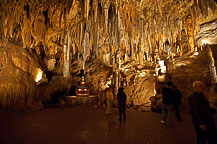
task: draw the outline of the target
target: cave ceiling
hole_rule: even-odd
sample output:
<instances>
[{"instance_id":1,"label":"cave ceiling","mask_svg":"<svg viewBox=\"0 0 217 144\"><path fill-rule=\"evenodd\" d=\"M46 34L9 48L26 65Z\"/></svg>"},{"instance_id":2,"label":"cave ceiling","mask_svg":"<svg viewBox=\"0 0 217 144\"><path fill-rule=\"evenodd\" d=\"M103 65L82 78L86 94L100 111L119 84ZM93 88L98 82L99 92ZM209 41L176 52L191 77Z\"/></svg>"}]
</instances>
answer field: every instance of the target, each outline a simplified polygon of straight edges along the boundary
<instances>
[{"instance_id":1,"label":"cave ceiling","mask_svg":"<svg viewBox=\"0 0 217 144\"><path fill-rule=\"evenodd\" d=\"M202 24L211 20L216 20L216 0L79 0L36 0L1 0L0 6L1 26L1 35L8 40L10 39L15 41L22 40L23 47L34 48L36 45L41 44L50 49L50 54L55 53L59 47L63 47L67 33L71 38L75 47L81 49L85 35L85 31L87 31L86 35L92 45L87 45L96 49L96 39L99 40L99 48L106 43L112 43L113 40L118 31L119 36L118 40L126 39L143 40L145 46L150 45L154 48L156 43L162 44L164 42L168 40L169 42L174 43L181 39L181 33L184 28L186 33L192 33L188 36L200 34L196 37L199 43L210 29L206 27L199 33ZM212 28L212 35L216 35L216 21L214 21ZM215 39L210 42L212 43L216 43L216 39ZM94 29L98 29L98 35L96 34L97 30ZM118 30L117 30L113 27L118 27ZM207 28L206 32L202 31Z\"/></svg>"},{"instance_id":2,"label":"cave ceiling","mask_svg":"<svg viewBox=\"0 0 217 144\"><path fill-rule=\"evenodd\" d=\"M63 67L66 65L65 60L70 57L70 60L78 63L82 66L85 60L94 59L99 59L111 64L111 59L121 58L131 58L141 62L145 59L153 62L153 55L160 51L169 52L177 51L177 46L182 52L187 51L193 52L196 46L200 46L204 44L217 44L217 9L216 11L217 4L215 0L36 0L0 0L0 45L3 47L8 42L15 42L24 48L32 49L46 61L41 67L47 67L43 69L53 70L57 62Z\"/></svg>"},{"instance_id":3,"label":"cave ceiling","mask_svg":"<svg viewBox=\"0 0 217 144\"><path fill-rule=\"evenodd\" d=\"M97 93L104 90L106 81L111 79L112 70L125 79L129 87L129 96L134 102L139 104L143 103L144 99L148 100L150 96L153 96L154 89L153 71L159 70L157 63L161 60L171 60L174 64L174 68L168 62L167 69L172 71L176 67L185 67L186 64L191 63L189 59L203 44L217 44L217 4L216 0L0 0L0 90L2 95L0 97L0 105L11 105L19 101L25 102L26 94L30 102L34 97L37 87L35 82L38 82L38 74L45 73L49 82L51 79L50 74L60 75L67 78L76 73L79 68L87 69L89 77L89 83L92 83L91 91ZM114 83L117 87L118 80L113 72ZM57 84L61 82L59 78L53 78ZM190 66L184 71L188 74ZM201 77L201 72L198 71L198 77ZM145 88L144 85L150 88ZM103 63L105 67L101 65Z\"/></svg>"}]
</instances>

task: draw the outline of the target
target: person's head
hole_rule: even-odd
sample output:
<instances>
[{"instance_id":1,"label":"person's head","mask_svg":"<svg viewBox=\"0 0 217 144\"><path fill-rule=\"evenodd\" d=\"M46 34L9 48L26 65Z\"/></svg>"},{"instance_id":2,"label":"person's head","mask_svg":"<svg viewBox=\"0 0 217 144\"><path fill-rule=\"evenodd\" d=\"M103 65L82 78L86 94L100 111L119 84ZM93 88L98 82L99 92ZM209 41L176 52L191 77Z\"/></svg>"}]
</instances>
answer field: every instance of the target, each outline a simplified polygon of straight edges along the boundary
<instances>
[{"instance_id":1,"label":"person's head","mask_svg":"<svg viewBox=\"0 0 217 144\"><path fill-rule=\"evenodd\" d=\"M205 93L205 84L203 82L199 81L195 81L193 84L193 91L201 94Z\"/></svg>"}]
</instances>

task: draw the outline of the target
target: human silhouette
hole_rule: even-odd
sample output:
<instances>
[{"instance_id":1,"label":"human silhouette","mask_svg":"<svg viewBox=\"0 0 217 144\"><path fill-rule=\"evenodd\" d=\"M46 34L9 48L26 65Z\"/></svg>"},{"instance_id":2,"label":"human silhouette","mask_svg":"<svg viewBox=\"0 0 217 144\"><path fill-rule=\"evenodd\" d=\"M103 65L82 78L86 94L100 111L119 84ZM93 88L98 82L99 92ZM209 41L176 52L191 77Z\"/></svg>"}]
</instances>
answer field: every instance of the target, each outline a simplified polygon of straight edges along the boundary
<instances>
[{"instance_id":1,"label":"human silhouette","mask_svg":"<svg viewBox=\"0 0 217 144\"><path fill-rule=\"evenodd\" d=\"M171 119L172 105L174 94L174 90L172 88L173 83L169 81L167 82L167 86L163 87L162 90L162 105L163 103L162 110L162 118L161 123L169 125L173 124L171 123Z\"/></svg>"},{"instance_id":2,"label":"human silhouette","mask_svg":"<svg viewBox=\"0 0 217 144\"><path fill-rule=\"evenodd\" d=\"M173 87L174 93L174 104L176 116L178 120L178 121L182 121L182 119L180 115L180 109L179 109L181 102L182 97L182 93L180 91L177 87L176 85L171 86Z\"/></svg>"},{"instance_id":3,"label":"human silhouette","mask_svg":"<svg viewBox=\"0 0 217 144\"><path fill-rule=\"evenodd\" d=\"M126 120L126 115L125 111L126 101L127 98L125 92L124 91L123 82L121 82L121 86L118 90L117 97L118 103L119 113L119 117L120 115L119 121ZM123 115L123 120L122 118Z\"/></svg>"},{"instance_id":4,"label":"human silhouette","mask_svg":"<svg viewBox=\"0 0 217 144\"><path fill-rule=\"evenodd\" d=\"M209 143L210 144L217 144L217 133L214 120L212 114L213 116L212 110L210 106L208 101L204 95L205 91L205 85L203 82L199 81L195 81L193 84L193 94L189 96L188 101L189 99L189 105L190 111L192 118L192 122L194 126L196 133L197 140L197 144L206 144L207 140Z\"/></svg>"}]
</instances>

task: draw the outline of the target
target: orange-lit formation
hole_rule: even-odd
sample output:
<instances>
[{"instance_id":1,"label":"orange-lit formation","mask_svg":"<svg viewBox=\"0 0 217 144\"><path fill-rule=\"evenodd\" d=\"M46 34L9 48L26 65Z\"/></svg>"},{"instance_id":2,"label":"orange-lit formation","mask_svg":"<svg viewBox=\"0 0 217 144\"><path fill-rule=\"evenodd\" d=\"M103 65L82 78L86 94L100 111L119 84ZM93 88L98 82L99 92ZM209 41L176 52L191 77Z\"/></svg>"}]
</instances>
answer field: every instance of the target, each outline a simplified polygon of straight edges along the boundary
<instances>
[{"instance_id":1,"label":"orange-lit formation","mask_svg":"<svg viewBox=\"0 0 217 144\"><path fill-rule=\"evenodd\" d=\"M199 79L207 82L207 85L211 85L216 82L216 57L215 52L217 41L217 4L215 0L113 0L43 0L39 1L23 0L0 0L0 106L5 109L10 108L37 107L39 103L48 104L52 102L59 103L64 95L69 95L72 90L71 95L76 95L97 96L99 100L103 99L103 94L108 85L112 85L114 94L116 94L121 81L124 81L126 87L127 101L127 105L142 105L146 103L150 105L150 97L155 95L154 91L158 81L164 82L170 80L177 84L184 93L185 98L189 93L192 81ZM85 82L81 79L85 75Z\"/></svg>"}]
</instances>

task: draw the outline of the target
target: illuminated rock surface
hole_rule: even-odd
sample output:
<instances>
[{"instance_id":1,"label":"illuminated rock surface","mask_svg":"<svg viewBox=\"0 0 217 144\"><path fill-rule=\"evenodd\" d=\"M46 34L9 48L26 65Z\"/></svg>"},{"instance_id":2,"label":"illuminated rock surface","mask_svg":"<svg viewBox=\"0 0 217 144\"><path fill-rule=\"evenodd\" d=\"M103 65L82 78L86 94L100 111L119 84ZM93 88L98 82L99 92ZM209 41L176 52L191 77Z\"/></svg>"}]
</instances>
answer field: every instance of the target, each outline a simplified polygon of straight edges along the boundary
<instances>
[{"instance_id":1,"label":"illuminated rock surface","mask_svg":"<svg viewBox=\"0 0 217 144\"><path fill-rule=\"evenodd\" d=\"M154 76L159 60L164 60L167 70L167 76L181 89L186 99L191 90L191 85L194 80L200 79L204 81L209 85L215 83L216 70L208 68L212 61L207 60L211 54L206 51L210 48L203 44L217 44L217 32L216 28L217 18L217 4L215 0L101 0L86 0L82 1L74 0L42 0L38 1L28 0L0 0L0 89L1 93L0 98L0 106L7 108L14 107L19 105L22 107L26 105L31 106L41 102L44 104L54 103L58 103L61 96L67 95L71 86L75 87L80 78L78 75L81 69L84 69L87 83L90 85L91 95L97 95L101 101L104 99L103 95L106 83L111 80L114 87L114 93L117 93L118 83L123 80L126 86L126 92L128 97L127 104L136 106L150 103L149 98L154 95L154 90L156 81ZM198 52L198 56L193 55ZM184 81L187 85L182 85ZM213 63L214 68L217 65Z\"/></svg>"}]
</instances>

